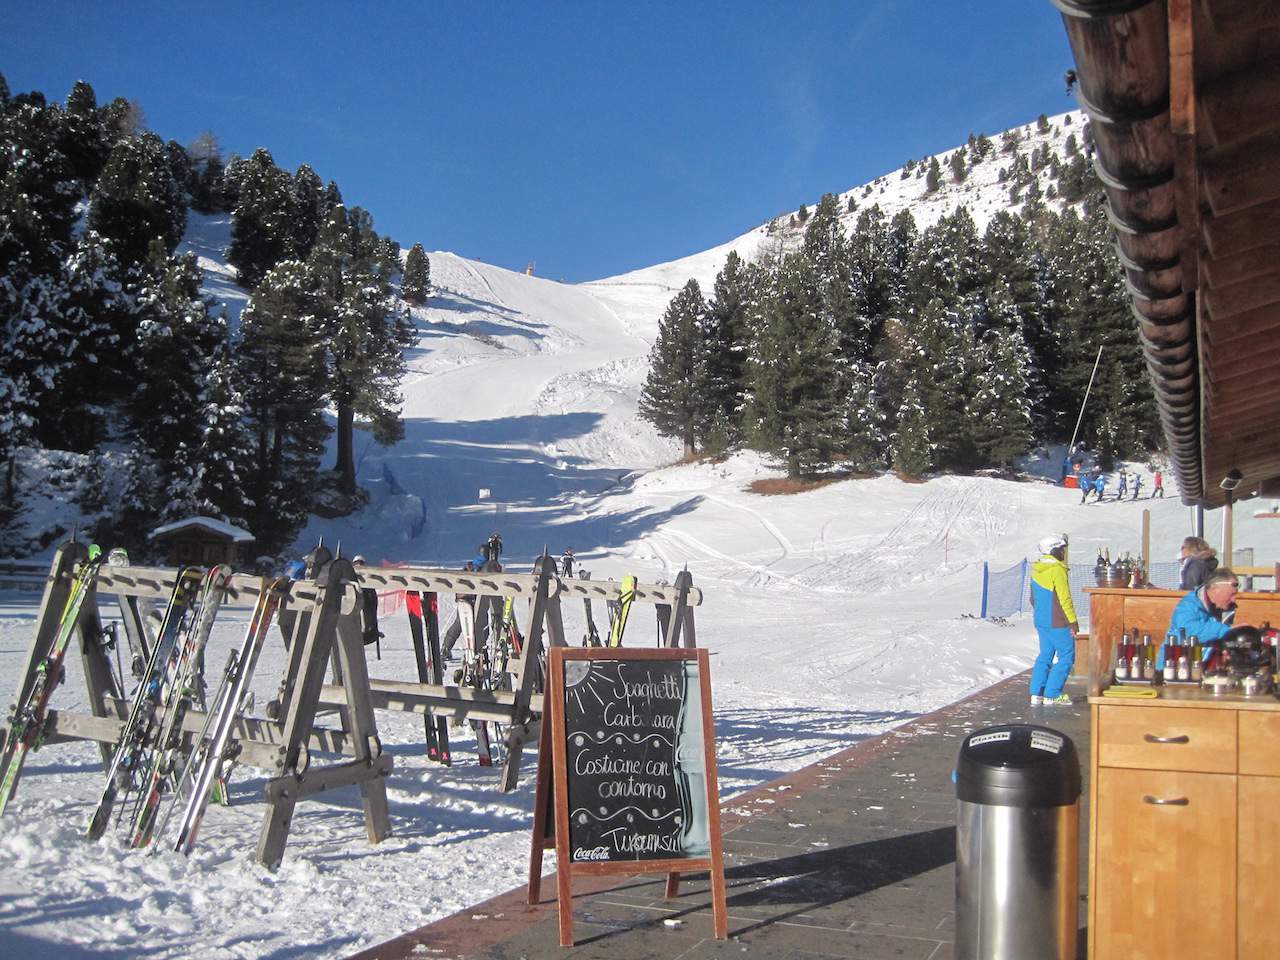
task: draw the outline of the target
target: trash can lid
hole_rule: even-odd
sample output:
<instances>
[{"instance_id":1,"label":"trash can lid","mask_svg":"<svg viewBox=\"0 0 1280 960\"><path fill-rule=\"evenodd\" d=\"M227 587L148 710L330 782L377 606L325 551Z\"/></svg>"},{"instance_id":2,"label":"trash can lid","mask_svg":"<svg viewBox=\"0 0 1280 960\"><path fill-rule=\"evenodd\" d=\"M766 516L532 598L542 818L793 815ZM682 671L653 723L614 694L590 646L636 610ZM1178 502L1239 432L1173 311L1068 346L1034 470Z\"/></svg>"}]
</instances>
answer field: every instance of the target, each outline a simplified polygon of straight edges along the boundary
<instances>
[{"instance_id":1,"label":"trash can lid","mask_svg":"<svg viewBox=\"0 0 1280 960\"><path fill-rule=\"evenodd\" d=\"M1076 803L1081 793L1081 776L1079 762L1073 741L1067 735L1047 727L1025 724L1005 724L983 728L968 735L961 746L956 773L957 797L960 801L1000 806L1031 807L1067 806Z\"/></svg>"}]
</instances>

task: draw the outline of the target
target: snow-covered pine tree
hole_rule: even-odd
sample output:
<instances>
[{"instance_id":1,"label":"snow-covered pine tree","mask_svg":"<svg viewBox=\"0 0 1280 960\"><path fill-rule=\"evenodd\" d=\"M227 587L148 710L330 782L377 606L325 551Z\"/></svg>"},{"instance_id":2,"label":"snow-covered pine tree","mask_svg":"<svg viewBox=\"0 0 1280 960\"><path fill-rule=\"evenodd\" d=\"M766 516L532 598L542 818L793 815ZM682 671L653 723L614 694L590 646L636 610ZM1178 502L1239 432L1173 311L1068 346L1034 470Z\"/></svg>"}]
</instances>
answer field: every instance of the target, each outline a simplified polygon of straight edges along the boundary
<instances>
[{"instance_id":1,"label":"snow-covered pine tree","mask_svg":"<svg viewBox=\"0 0 1280 960\"><path fill-rule=\"evenodd\" d=\"M123 265L146 263L152 241L159 238L166 253L171 253L183 235L187 214L185 195L174 178L164 143L154 134L147 133L122 139L114 146L90 197L89 227L112 241L115 254Z\"/></svg>"},{"instance_id":2,"label":"snow-covered pine tree","mask_svg":"<svg viewBox=\"0 0 1280 960\"><path fill-rule=\"evenodd\" d=\"M252 503L246 501L245 482L252 460L252 444L248 431L244 399L238 384L228 335L215 349L201 395L201 419L195 455L198 471L190 491L194 512L223 519L239 526L248 526Z\"/></svg>"},{"instance_id":3,"label":"snow-covered pine tree","mask_svg":"<svg viewBox=\"0 0 1280 960\"><path fill-rule=\"evenodd\" d=\"M328 396L336 408L336 463L339 493L355 494L354 423L357 415L370 423L374 440L387 446L403 437L399 384L405 370L404 347L411 341L412 328L406 313L393 296L392 281L400 269L398 246L391 246L374 231L372 218L361 208L335 207L322 227L307 265L317 289L316 315L317 330L326 372Z\"/></svg>"},{"instance_id":4,"label":"snow-covered pine tree","mask_svg":"<svg viewBox=\"0 0 1280 960\"><path fill-rule=\"evenodd\" d=\"M67 158L86 191L97 180L109 154L110 150L93 88L85 81L79 80L73 86L66 100L66 106L62 116L62 133L58 148Z\"/></svg>"},{"instance_id":5,"label":"snow-covered pine tree","mask_svg":"<svg viewBox=\"0 0 1280 960\"><path fill-rule=\"evenodd\" d=\"M290 257L304 260L309 256L321 226L328 214L323 181L309 165L303 164L295 171L292 187L295 210L294 235Z\"/></svg>"},{"instance_id":6,"label":"snow-covered pine tree","mask_svg":"<svg viewBox=\"0 0 1280 960\"><path fill-rule=\"evenodd\" d=\"M151 505L159 516L169 502L189 499L178 495L174 480L195 484L193 455L201 440L204 382L227 335L225 319L212 313L212 301L200 294L201 273L194 254L189 253L169 260L158 275L145 281L137 294L138 318L136 338L131 353L136 373L127 407L137 448L154 462L160 474L169 478L163 497Z\"/></svg>"},{"instance_id":7,"label":"snow-covered pine tree","mask_svg":"<svg viewBox=\"0 0 1280 960\"><path fill-rule=\"evenodd\" d=\"M407 254L400 288L402 298L414 305L424 305L431 291L430 266L429 260L421 243L415 243Z\"/></svg>"},{"instance_id":8,"label":"snow-covered pine tree","mask_svg":"<svg viewBox=\"0 0 1280 960\"><path fill-rule=\"evenodd\" d=\"M701 427L714 412L704 387L706 379L706 351L702 336L706 323L707 305L696 280L691 279L672 299L659 322L657 335L649 356L649 371L641 391L638 406L640 416L652 424L661 435L681 439L685 458L697 453Z\"/></svg>"},{"instance_id":9,"label":"snow-covered pine tree","mask_svg":"<svg viewBox=\"0 0 1280 960\"><path fill-rule=\"evenodd\" d=\"M124 273L107 238L90 229L77 239L61 265L56 320L62 360L56 379L58 402L41 404L38 435L42 445L51 448L86 452L110 439L108 427L113 422L133 375L125 354L137 325L136 301L124 285Z\"/></svg>"},{"instance_id":10,"label":"snow-covered pine tree","mask_svg":"<svg viewBox=\"0 0 1280 960\"><path fill-rule=\"evenodd\" d=\"M782 457L789 477L799 477L828 465L840 445L841 412L838 362L839 346L836 331L824 315L817 282L808 259L800 252L785 255L774 277L773 287L760 303L754 322L759 331L750 368L751 382L748 421L753 445Z\"/></svg>"},{"instance_id":11,"label":"snow-covered pine tree","mask_svg":"<svg viewBox=\"0 0 1280 960\"><path fill-rule=\"evenodd\" d=\"M747 389L745 366L750 347L747 313L751 295L744 266L736 251L730 251L722 268L715 278L713 299L707 302L702 337L705 360L705 397L708 415L706 424L700 432L708 449L721 450L738 441L742 434L742 413Z\"/></svg>"},{"instance_id":12,"label":"snow-covered pine tree","mask_svg":"<svg viewBox=\"0 0 1280 960\"><path fill-rule=\"evenodd\" d=\"M903 477L916 478L924 476L934 465L934 443L932 437L934 426L924 406L922 384L914 375L902 384L900 401L896 414L897 427L890 441L894 469Z\"/></svg>"},{"instance_id":13,"label":"snow-covered pine tree","mask_svg":"<svg viewBox=\"0 0 1280 960\"><path fill-rule=\"evenodd\" d=\"M1034 364L1019 327L1012 324L1005 331L988 339L981 347L986 363L985 371L977 380L970 416L979 457L982 463L1003 467L1012 465L1016 459L1027 453L1032 444L1032 406L1030 394L1030 372Z\"/></svg>"},{"instance_id":14,"label":"snow-covered pine tree","mask_svg":"<svg viewBox=\"0 0 1280 960\"><path fill-rule=\"evenodd\" d=\"M59 261L69 245L76 216L75 207L81 196L75 172L68 159L58 148L61 126L58 110L14 99L0 116L0 277L8 274L10 265L22 261L31 275L51 276L57 272Z\"/></svg>"},{"instance_id":15,"label":"snow-covered pine tree","mask_svg":"<svg viewBox=\"0 0 1280 960\"><path fill-rule=\"evenodd\" d=\"M241 385L254 454L244 481L251 529L264 552L276 551L291 541L306 520L313 499L324 442L330 431L323 414L327 390L323 355L313 320L318 309L314 278L303 262L286 260L271 270L258 285L241 315L240 340L235 355L237 377Z\"/></svg>"},{"instance_id":16,"label":"snow-covered pine tree","mask_svg":"<svg viewBox=\"0 0 1280 960\"><path fill-rule=\"evenodd\" d=\"M237 270L239 284L253 289L273 267L292 254L295 248L293 182L289 174L277 167L270 153L260 148L228 178L234 185L238 198L233 211L232 237L227 259Z\"/></svg>"}]
</instances>

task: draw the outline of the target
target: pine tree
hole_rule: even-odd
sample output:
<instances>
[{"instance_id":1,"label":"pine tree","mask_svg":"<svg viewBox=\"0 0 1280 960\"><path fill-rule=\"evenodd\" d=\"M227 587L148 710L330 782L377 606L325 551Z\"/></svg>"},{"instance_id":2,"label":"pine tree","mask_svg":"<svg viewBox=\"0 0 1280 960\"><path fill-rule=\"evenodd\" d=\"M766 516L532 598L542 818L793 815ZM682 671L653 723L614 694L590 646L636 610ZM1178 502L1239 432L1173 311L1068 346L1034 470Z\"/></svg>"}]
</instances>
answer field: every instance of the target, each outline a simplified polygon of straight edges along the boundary
<instances>
[{"instance_id":1,"label":"pine tree","mask_svg":"<svg viewBox=\"0 0 1280 960\"><path fill-rule=\"evenodd\" d=\"M309 165L302 164L294 174L292 187L295 210L294 233L291 257L304 260L309 256L321 226L329 214L326 202L323 182Z\"/></svg>"},{"instance_id":2,"label":"pine tree","mask_svg":"<svg viewBox=\"0 0 1280 960\"><path fill-rule=\"evenodd\" d=\"M86 189L96 182L109 154L110 149L93 87L81 79L75 83L67 98L65 110L62 116L62 133L59 143L59 149L67 158L74 172Z\"/></svg>"},{"instance_id":3,"label":"pine tree","mask_svg":"<svg viewBox=\"0 0 1280 960\"><path fill-rule=\"evenodd\" d=\"M701 340L705 363L705 397L708 411L705 424L700 432L707 449L717 452L738 441L742 434L742 414L746 393L746 360L750 349L748 323L748 312L751 294L744 266L736 251L730 251L714 283L712 300L707 303Z\"/></svg>"},{"instance_id":4,"label":"pine tree","mask_svg":"<svg viewBox=\"0 0 1280 960\"><path fill-rule=\"evenodd\" d=\"M76 216L75 207L81 196L74 169L58 147L62 127L57 111L14 100L0 118L0 277L5 276L21 261L32 275L52 275L57 272L60 259L69 246Z\"/></svg>"},{"instance_id":5,"label":"pine tree","mask_svg":"<svg viewBox=\"0 0 1280 960\"><path fill-rule=\"evenodd\" d=\"M327 393L323 353L313 319L318 314L316 283L305 263L285 260L270 271L256 288L241 316L240 341L235 354L235 376L241 386L252 449L252 460L243 478L251 528L263 552L274 552L290 542L307 519L314 493L324 442L330 431L322 414Z\"/></svg>"},{"instance_id":6,"label":"pine tree","mask_svg":"<svg viewBox=\"0 0 1280 960\"><path fill-rule=\"evenodd\" d=\"M941 181L941 175L940 166L936 156L931 157L927 168L926 181L926 193L934 193L939 189Z\"/></svg>"},{"instance_id":7,"label":"pine tree","mask_svg":"<svg viewBox=\"0 0 1280 960\"><path fill-rule=\"evenodd\" d=\"M640 416L654 425L660 434L681 439L685 458L697 453L700 424L705 420L709 399L702 388L706 379L704 346L701 339L707 307L696 279L690 280L668 305L659 323L657 335L649 356L649 371L641 390L638 407Z\"/></svg>"},{"instance_id":8,"label":"pine tree","mask_svg":"<svg viewBox=\"0 0 1280 960\"><path fill-rule=\"evenodd\" d=\"M401 286L401 296L409 303L420 306L424 304L431 292L430 267L429 259L420 243L414 243L407 256Z\"/></svg>"},{"instance_id":9,"label":"pine tree","mask_svg":"<svg viewBox=\"0 0 1280 960\"><path fill-rule=\"evenodd\" d=\"M966 149L962 147L953 152L948 162L952 174L952 178L956 183L960 183L965 180L967 173Z\"/></svg>"},{"instance_id":10,"label":"pine tree","mask_svg":"<svg viewBox=\"0 0 1280 960\"><path fill-rule=\"evenodd\" d=\"M238 197L233 214L232 237L227 259L237 269L239 283L252 290L272 268L296 250L292 178L276 166L269 152L261 148L228 178L235 186Z\"/></svg>"},{"instance_id":11,"label":"pine tree","mask_svg":"<svg viewBox=\"0 0 1280 960\"><path fill-rule=\"evenodd\" d=\"M205 377L227 335L225 322L212 314L212 301L200 293L201 272L193 253L169 260L160 273L141 287L137 296L139 319L132 353L137 372L128 405L138 444L164 471L174 464L182 450L190 453L199 443L199 418Z\"/></svg>"},{"instance_id":12,"label":"pine tree","mask_svg":"<svg viewBox=\"0 0 1280 960\"><path fill-rule=\"evenodd\" d=\"M355 494L354 424L357 414L370 423L374 440L386 446L403 438L399 386L405 368L404 349L413 339L413 327L393 296L392 282L401 267L397 247L388 245L373 229L372 218L362 208L335 207L322 228L307 264L318 290L317 316L329 398L336 408L337 429L336 464L339 493Z\"/></svg>"},{"instance_id":13,"label":"pine tree","mask_svg":"<svg viewBox=\"0 0 1280 960\"><path fill-rule=\"evenodd\" d=\"M816 280L808 260L800 253L787 254L776 273L772 290L759 306L756 352L751 364L751 393L748 424L754 445L782 457L789 477L798 477L827 465L841 444L838 435L841 414L838 369L839 344L836 331L824 317Z\"/></svg>"},{"instance_id":14,"label":"pine tree","mask_svg":"<svg viewBox=\"0 0 1280 960\"><path fill-rule=\"evenodd\" d=\"M146 263L152 240L159 239L166 253L171 253L183 235L187 213L185 196L174 178L164 143L156 136L148 133L141 136L121 139L112 150L90 198L89 226L112 241L116 255L123 264Z\"/></svg>"}]
</instances>

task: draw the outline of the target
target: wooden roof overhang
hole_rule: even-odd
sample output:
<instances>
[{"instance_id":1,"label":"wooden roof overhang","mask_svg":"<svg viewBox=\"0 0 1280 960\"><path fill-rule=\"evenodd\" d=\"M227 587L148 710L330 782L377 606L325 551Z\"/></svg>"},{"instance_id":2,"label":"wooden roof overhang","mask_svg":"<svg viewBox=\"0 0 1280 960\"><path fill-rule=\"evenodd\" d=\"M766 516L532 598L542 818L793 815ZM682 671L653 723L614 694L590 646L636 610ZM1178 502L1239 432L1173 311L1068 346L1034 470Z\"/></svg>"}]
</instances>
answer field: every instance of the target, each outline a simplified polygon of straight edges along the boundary
<instances>
[{"instance_id":1,"label":"wooden roof overhang","mask_svg":"<svg viewBox=\"0 0 1280 960\"><path fill-rule=\"evenodd\" d=\"M1280 2L1249 0L1051 0L1061 12L1076 64L1079 102L1092 120L1095 166L1107 193L1108 209L1164 431L1184 503L1216 507L1227 501L1219 482L1234 468L1244 476L1233 497L1280 494Z\"/></svg>"}]
</instances>

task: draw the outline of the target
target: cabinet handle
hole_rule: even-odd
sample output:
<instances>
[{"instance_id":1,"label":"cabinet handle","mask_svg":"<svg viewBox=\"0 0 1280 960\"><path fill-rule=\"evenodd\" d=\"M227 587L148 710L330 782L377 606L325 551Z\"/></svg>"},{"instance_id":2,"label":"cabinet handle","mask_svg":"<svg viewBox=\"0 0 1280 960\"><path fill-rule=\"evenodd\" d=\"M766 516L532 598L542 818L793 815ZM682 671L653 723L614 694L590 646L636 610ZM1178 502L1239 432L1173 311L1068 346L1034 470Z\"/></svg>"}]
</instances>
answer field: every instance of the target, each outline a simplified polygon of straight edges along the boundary
<instances>
[{"instance_id":1,"label":"cabinet handle","mask_svg":"<svg viewBox=\"0 0 1280 960\"><path fill-rule=\"evenodd\" d=\"M1189 799L1186 797L1181 797L1165 799L1154 797L1150 795L1145 795L1143 799L1144 803L1155 805L1189 806Z\"/></svg>"},{"instance_id":2,"label":"cabinet handle","mask_svg":"<svg viewBox=\"0 0 1280 960\"><path fill-rule=\"evenodd\" d=\"M1184 744L1189 743L1190 739L1188 735L1182 735L1163 737L1157 736L1149 733L1144 735L1144 740L1150 743L1173 744Z\"/></svg>"}]
</instances>

